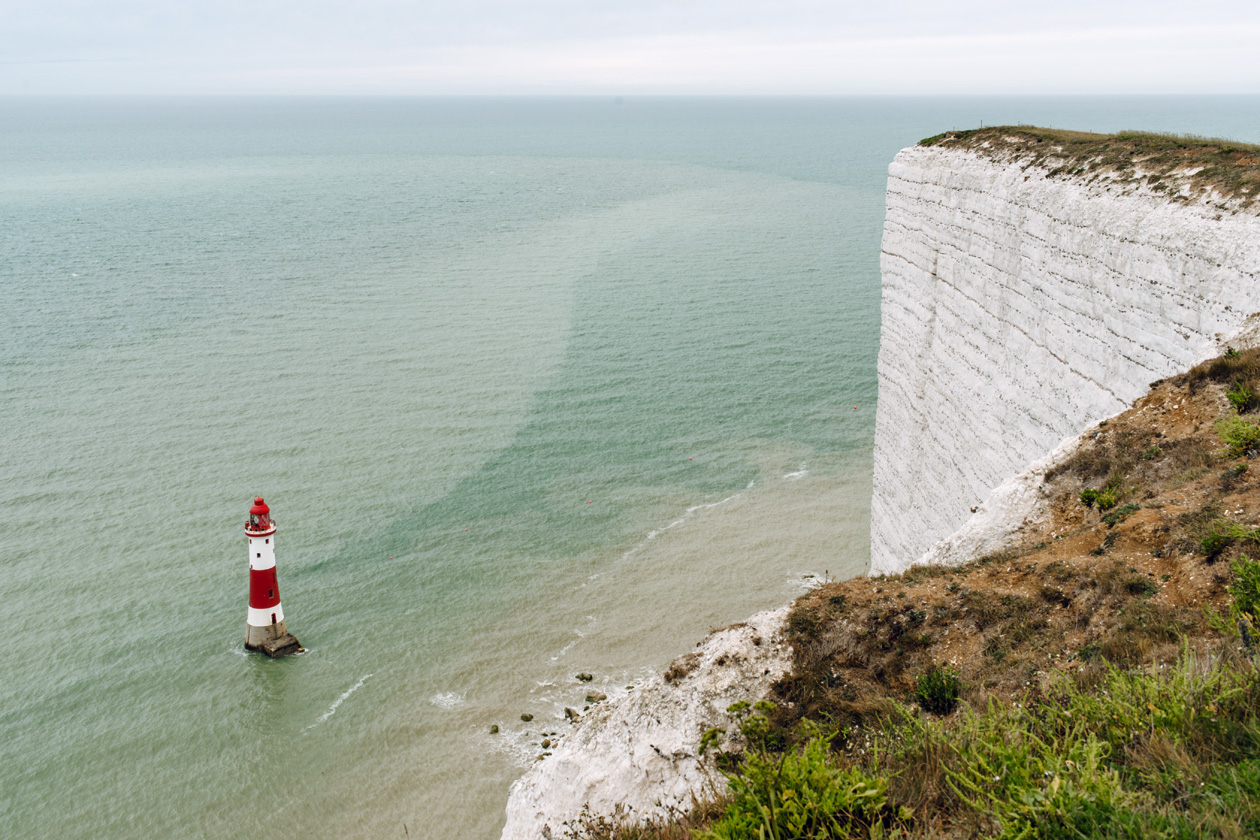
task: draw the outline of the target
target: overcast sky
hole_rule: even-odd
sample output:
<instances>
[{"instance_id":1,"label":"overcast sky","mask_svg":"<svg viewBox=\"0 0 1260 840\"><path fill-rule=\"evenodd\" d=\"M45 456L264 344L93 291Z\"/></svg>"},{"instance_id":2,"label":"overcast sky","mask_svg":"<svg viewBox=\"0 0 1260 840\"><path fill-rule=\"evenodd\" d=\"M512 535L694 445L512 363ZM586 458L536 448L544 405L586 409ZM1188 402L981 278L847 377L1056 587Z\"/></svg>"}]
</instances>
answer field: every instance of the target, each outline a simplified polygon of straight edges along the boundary
<instances>
[{"instance_id":1,"label":"overcast sky","mask_svg":"<svg viewBox=\"0 0 1260 840\"><path fill-rule=\"evenodd\" d=\"M1200 0L1196 2L1077 0L1034 5L1013 0L906 0L902 2L695 0L529 0L447 0L443 3L384 0L6 0L0 4L0 93L397 94L735 94L1260 93L1260 4L1254 0Z\"/></svg>"}]
</instances>

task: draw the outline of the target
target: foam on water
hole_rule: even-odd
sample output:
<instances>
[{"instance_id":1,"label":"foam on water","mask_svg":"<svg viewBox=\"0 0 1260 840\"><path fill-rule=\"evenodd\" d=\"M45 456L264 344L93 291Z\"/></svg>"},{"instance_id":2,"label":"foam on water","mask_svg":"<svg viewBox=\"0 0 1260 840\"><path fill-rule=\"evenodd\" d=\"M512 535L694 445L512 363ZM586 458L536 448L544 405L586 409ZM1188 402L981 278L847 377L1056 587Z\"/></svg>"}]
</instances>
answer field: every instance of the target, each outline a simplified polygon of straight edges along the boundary
<instances>
[{"instance_id":1,"label":"foam on water","mask_svg":"<svg viewBox=\"0 0 1260 840\"><path fill-rule=\"evenodd\" d=\"M738 498L741 494L735 494L715 502L693 505L685 509L681 516L658 529L650 530L642 542L624 554L622 558L627 558L645 546L650 541L655 539L662 534L678 526L685 524L697 512L719 507Z\"/></svg>"},{"instance_id":2,"label":"foam on water","mask_svg":"<svg viewBox=\"0 0 1260 840\"><path fill-rule=\"evenodd\" d=\"M430 704L446 710L452 710L465 704L465 693L447 692L440 692L430 697Z\"/></svg>"},{"instance_id":3,"label":"foam on water","mask_svg":"<svg viewBox=\"0 0 1260 840\"><path fill-rule=\"evenodd\" d=\"M365 684L372 674L367 674L362 677L352 686L340 695L331 705L314 723L307 727L307 730L325 722L334 715L343 702L348 699L351 695Z\"/></svg>"}]
</instances>

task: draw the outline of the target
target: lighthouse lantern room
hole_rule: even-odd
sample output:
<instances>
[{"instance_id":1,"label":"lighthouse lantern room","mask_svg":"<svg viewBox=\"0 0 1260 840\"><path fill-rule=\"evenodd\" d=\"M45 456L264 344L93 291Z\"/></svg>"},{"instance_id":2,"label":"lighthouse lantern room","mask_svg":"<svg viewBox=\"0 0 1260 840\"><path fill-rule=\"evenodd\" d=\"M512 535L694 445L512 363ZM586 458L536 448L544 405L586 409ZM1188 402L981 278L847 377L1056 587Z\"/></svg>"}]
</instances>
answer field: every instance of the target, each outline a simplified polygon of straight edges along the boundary
<instances>
[{"instance_id":1,"label":"lighthouse lantern room","mask_svg":"<svg viewBox=\"0 0 1260 840\"><path fill-rule=\"evenodd\" d=\"M275 564L274 543L276 526L270 517L270 510L262 497L257 497L250 509L245 528L249 546L249 594L245 645L247 649L259 651L273 658L304 651L297 639L288 633L279 595Z\"/></svg>"}]
</instances>

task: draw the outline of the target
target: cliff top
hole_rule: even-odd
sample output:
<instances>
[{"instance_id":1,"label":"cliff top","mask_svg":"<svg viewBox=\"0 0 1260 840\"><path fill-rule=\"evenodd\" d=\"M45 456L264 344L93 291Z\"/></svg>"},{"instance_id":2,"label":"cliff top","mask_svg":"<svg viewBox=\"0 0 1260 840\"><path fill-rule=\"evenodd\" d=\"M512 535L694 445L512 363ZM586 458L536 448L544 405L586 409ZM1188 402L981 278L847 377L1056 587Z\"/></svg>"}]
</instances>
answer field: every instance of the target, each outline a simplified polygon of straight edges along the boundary
<instances>
[{"instance_id":1,"label":"cliff top","mask_svg":"<svg viewBox=\"0 0 1260 840\"><path fill-rule=\"evenodd\" d=\"M1050 176L1080 176L1088 182L1103 180L1141 184L1156 192L1164 192L1171 200L1186 202L1206 198L1232 210L1257 208L1256 198L1260 195L1260 146L1216 138L1134 131L1100 134L1026 126L997 126L943 133L923 140L918 145L964 149L1046 170Z\"/></svg>"}]
</instances>

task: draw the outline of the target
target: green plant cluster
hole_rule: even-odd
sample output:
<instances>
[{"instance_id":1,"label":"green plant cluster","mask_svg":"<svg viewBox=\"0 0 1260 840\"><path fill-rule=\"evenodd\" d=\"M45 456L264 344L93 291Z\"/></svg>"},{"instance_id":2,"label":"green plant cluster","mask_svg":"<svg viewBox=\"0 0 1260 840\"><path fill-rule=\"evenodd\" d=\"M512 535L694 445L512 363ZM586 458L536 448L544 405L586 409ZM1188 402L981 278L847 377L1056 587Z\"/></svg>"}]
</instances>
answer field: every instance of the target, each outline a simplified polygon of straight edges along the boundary
<instances>
[{"instance_id":1,"label":"green plant cluster","mask_svg":"<svg viewBox=\"0 0 1260 840\"><path fill-rule=\"evenodd\" d=\"M1087 488L1079 492L1079 501L1087 507L1096 507L1100 514L1117 506L1130 491L1125 485L1126 464L1116 463L1112 468L1103 487L1098 490Z\"/></svg>"},{"instance_id":2,"label":"green plant cluster","mask_svg":"<svg viewBox=\"0 0 1260 840\"><path fill-rule=\"evenodd\" d=\"M1200 553L1209 558L1216 558L1226 549L1237 542L1244 542L1260 544L1260 529L1247 527L1233 520L1225 518L1218 518L1211 521L1201 539L1199 545Z\"/></svg>"},{"instance_id":3,"label":"green plant cluster","mask_svg":"<svg viewBox=\"0 0 1260 840\"><path fill-rule=\"evenodd\" d=\"M1254 451L1260 451L1260 424L1246 420L1237 414L1233 414L1229 417L1217 421L1216 426L1217 433L1226 447L1226 453L1232 457L1239 457Z\"/></svg>"},{"instance_id":4,"label":"green plant cluster","mask_svg":"<svg viewBox=\"0 0 1260 840\"><path fill-rule=\"evenodd\" d=\"M1252 560L1244 554L1236 559L1231 566L1233 580L1225 589L1231 597L1231 615L1236 620L1245 616L1253 620L1257 619L1260 615L1260 562Z\"/></svg>"},{"instance_id":5,"label":"green plant cluster","mask_svg":"<svg viewBox=\"0 0 1260 840\"><path fill-rule=\"evenodd\" d=\"M1242 381L1238 379L1230 390L1226 391L1226 396L1236 412L1241 413L1246 412L1255 407L1256 401L1254 392Z\"/></svg>"},{"instance_id":6,"label":"green plant cluster","mask_svg":"<svg viewBox=\"0 0 1260 840\"><path fill-rule=\"evenodd\" d=\"M740 733L752 751L765 751L769 749L781 749L783 745L783 733L773 728L768 717L775 710L775 705L767 700L759 700L754 705L743 700L731 705L727 711L738 721Z\"/></svg>"},{"instance_id":7,"label":"green plant cluster","mask_svg":"<svg viewBox=\"0 0 1260 840\"><path fill-rule=\"evenodd\" d=\"M1097 490L1088 488L1081 491L1079 495L1079 501L1087 507L1096 507L1101 512L1115 507L1119 500L1118 488L1106 487L1101 490Z\"/></svg>"},{"instance_id":8,"label":"green plant cluster","mask_svg":"<svg viewBox=\"0 0 1260 840\"><path fill-rule=\"evenodd\" d=\"M791 751L778 755L761 750L751 750L739 771L728 776L732 799L722 817L708 831L700 833L701 840L786 840L800 838L811 840L838 840L842 838L883 836L884 822L891 819L887 805L887 780L855 766L842 767L830 756L825 737L817 736L810 739L800 751Z\"/></svg>"},{"instance_id":9,"label":"green plant cluster","mask_svg":"<svg viewBox=\"0 0 1260 840\"><path fill-rule=\"evenodd\" d=\"M932 777L946 789L933 804L974 827L976 834L1009 838L1156 838L1260 836L1260 675L1249 661L1208 662L1185 650L1179 664L1158 674L1110 669L1100 690L1081 689L1069 677L1056 680L1015 709L991 703L983 712L966 711L953 727L910 715L889 723L884 732L885 768L922 788ZM897 804L898 785L893 785L891 801Z\"/></svg>"},{"instance_id":10,"label":"green plant cluster","mask_svg":"<svg viewBox=\"0 0 1260 840\"><path fill-rule=\"evenodd\" d=\"M961 680L955 671L948 666L935 665L916 679L915 698L921 708L930 713L937 714L948 714L956 708L962 688Z\"/></svg>"}]
</instances>

